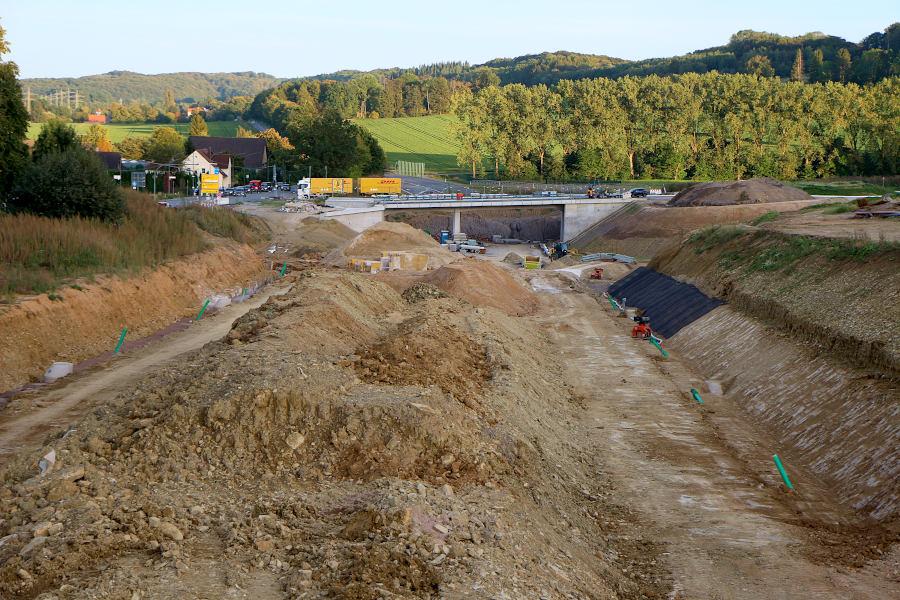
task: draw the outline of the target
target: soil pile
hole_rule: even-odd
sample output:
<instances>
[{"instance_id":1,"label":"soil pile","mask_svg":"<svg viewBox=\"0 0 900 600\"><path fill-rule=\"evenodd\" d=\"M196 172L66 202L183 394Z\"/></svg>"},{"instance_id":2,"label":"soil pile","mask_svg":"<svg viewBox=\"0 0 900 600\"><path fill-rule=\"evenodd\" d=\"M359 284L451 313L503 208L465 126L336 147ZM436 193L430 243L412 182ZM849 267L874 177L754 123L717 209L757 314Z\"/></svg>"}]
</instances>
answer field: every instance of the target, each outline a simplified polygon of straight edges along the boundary
<instances>
[{"instance_id":1,"label":"soil pile","mask_svg":"<svg viewBox=\"0 0 900 600\"><path fill-rule=\"evenodd\" d=\"M477 306L489 306L500 310L509 315L518 316L532 314L538 306L537 297L506 270L492 263L472 258L468 258L443 267L427 275L423 280L443 290L452 296L465 300Z\"/></svg>"},{"instance_id":2,"label":"soil pile","mask_svg":"<svg viewBox=\"0 0 900 600\"><path fill-rule=\"evenodd\" d=\"M437 298L444 298L448 295L438 288L430 284L418 282L403 291L402 296L408 303L413 303L428 299Z\"/></svg>"},{"instance_id":3,"label":"soil pile","mask_svg":"<svg viewBox=\"0 0 900 600\"><path fill-rule=\"evenodd\" d=\"M599 519L617 510L606 498L603 476L584 457L588 450L566 439L579 406L558 373L563 369L553 354L532 352L549 342L528 322L449 298L409 305L387 286L359 273L309 271L287 295L271 300L235 325L233 334L134 383L134 388L79 420L70 431L49 437L46 449L21 455L0 472L0 596L5 598L70 597L163 598L429 598L466 596L475 588L479 597L641 597L648 575ZM57 461L45 476L37 475L37 461L52 448ZM477 411L465 403L477 394ZM659 582L659 567L649 572Z\"/></svg>"},{"instance_id":4,"label":"soil pile","mask_svg":"<svg viewBox=\"0 0 900 600\"><path fill-rule=\"evenodd\" d=\"M365 230L340 248L326 256L326 262L334 265L345 266L348 258L357 258L374 260L382 258L382 252L395 251L405 251L428 256L428 268L436 268L459 259L440 246L440 244L423 231L402 223L392 222L381 222Z\"/></svg>"},{"instance_id":5,"label":"soil pile","mask_svg":"<svg viewBox=\"0 0 900 600\"><path fill-rule=\"evenodd\" d=\"M804 191L770 178L754 178L747 180L704 183L695 185L676 194L669 203L670 206L684 207L689 206L720 206L810 200L811 196Z\"/></svg>"},{"instance_id":6,"label":"soil pile","mask_svg":"<svg viewBox=\"0 0 900 600\"><path fill-rule=\"evenodd\" d=\"M385 339L363 351L361 360L356 363L356 368L362 379L374 383L388 383L398 385L420 385L426 387L435 385L472 409L476 407L476 399L483 391L484 385L491 374L484 347L465 334L434 317L437 312L447 310L447 303L438 306L430 305L423 315L403 323Z\"/></svg>"},{"instance_id":7,"label":"soil pile","mask_svg":"<svg viewBox=\"0 0 900 600\"><path fill-rule=\"evenodd\" d=\"M311 254L319 254L326 253L346 243L357 235L354 231L338 221L331 219L320 219L313 217L309 217L302 220L290 236L293 248L291 249L294 256L299 257Z\"/></svg>"},{"instance_id":8,"label":"soil pile","mask_svg":"<svg viewBox=\"0 0 900 600\"><path fill-rule=\"evenodd\" d=\"M511 252L506 255L502 261L507 264L517 265L518 266L522 266L523 258L518 254L514 252Z\"/></svg>"}]
</instances>

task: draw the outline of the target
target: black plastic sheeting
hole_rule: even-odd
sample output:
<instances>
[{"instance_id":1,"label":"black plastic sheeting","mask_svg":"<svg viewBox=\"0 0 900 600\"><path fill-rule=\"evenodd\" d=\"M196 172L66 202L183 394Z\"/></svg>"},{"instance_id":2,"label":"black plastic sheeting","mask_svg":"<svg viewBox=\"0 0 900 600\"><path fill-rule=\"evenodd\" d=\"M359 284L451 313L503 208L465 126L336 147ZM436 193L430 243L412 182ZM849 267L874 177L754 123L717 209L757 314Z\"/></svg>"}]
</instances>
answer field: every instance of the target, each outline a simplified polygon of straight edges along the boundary
<instances>
[{"instance_id":1,"label":"black plastic sheeting","mask_svg":"<svg viewBox=\"0 0 900 600\"><path fill-rule=\"evenodd\" d=\"M650 318L650 328L658 335L667 338L723 303L721 300L708 297L693 285L684 283L646 267L640 267L624 278L609 286L608 293L618 300L625 298L627 307L636 307L644 310L644 314Z\"/></svg>"}]
</instances>

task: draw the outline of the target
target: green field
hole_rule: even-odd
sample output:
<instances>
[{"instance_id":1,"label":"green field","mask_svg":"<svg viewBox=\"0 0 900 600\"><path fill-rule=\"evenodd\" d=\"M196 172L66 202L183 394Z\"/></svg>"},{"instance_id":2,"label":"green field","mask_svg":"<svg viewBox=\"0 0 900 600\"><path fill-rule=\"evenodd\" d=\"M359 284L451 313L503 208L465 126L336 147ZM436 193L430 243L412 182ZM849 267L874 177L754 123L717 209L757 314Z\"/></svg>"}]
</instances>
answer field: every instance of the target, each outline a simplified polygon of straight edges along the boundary
<instances>
[{"instance_id":1,"label":"green field","mask_svg":"<svg viewBox=\"0 0 900 600\"><path fill-rule=\"evenodd\" d=\"M433 116L375 119L360 119L353 121L371 132L386 152L390 169L394 168L398 160L417 162L424 162L426 170L433 173L448 174L462 173L466 171L456 163L456 154L459 146L452 133L452 126L456 119L451 115L431 115Z\"/></svg>"},{"instance_id":2,"label":"green field","mask_svg":"<svg viewBox=\"0 0 900 600\"><path fill-rule=\"evenodd\" d=\"M111 142L116 143L128 136L149 137L156 127L174 127L183 134L188 135L190 123L163 124L147 123L132 123L128 124L116 123L105 125ZM237 121L207 122L210 136L234 137L239 126L250 128L248 124ZM28 139L36 139L43 123L29 123ZM83 133L89 128L90 124L86 123L73 123L72 125L79 134Z\"/></svg>"}]
</instances>

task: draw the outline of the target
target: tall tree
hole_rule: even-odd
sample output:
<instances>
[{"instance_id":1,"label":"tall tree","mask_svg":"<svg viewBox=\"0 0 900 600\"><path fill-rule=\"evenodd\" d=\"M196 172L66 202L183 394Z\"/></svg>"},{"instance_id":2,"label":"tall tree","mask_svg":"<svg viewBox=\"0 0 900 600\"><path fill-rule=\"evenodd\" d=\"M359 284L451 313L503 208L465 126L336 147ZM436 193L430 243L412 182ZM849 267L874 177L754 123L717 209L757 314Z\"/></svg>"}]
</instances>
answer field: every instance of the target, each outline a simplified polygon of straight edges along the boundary
<instances>
[{"instance_id":1,"label":"tall tree","mask_svg":"<svg viewBox=\"0 0 900 600\"><path fill-rule=\"evenodd\" d=\"M852 62L850 52L845 48L840 48L837 53L838 80L842 83L846 83L848 80L850 75Z\"/></svg>"},{"instance_id":2,"label":"tall tree","mask_svg":"<svg viewBox=\"0 0 900 600\"><path fill-rule=\"evenodd\" d=\"M122 154L122 157L126 159L140 160L144 158L148 143L148 138L132 136L127 136L120 141L114 144L115 149Z\"/></svg>"},{"instance_id":3,"label":"tall tree","mask_svg":"<svg viewBox=\"0 0 900 600\"><path fill-rule=\"evenodd\" d=\"M190 121L190 127L189 131L191 136L208 136L208 128L205 120L199 111L193 114Z\"/></svg>"},{"instance_id":4,"label":"tall tree","mask_svg":"<svg viewBox=\"0 0 900 600\"><path fill-rule=\"evenodd\" d=\"M796 53L794 62L791 71L791 81L800 82L804 81L804 65L803 50L802 48L798 48Z\"/></svg>"},{"instance_id":5,"label":"tall tree","mask_svg":"<svg viewBox=\"0 0 900 600\"><path fill-rule=\"evenodd\" d=\"M27 152L24 142L28 126L28 114L21 100L21 89L17 81L18 69L16 63L3 61L2 56L10 51L5 38L5 30L0 26L0 208L2 208L4 199L11 189L16 175L27 160Z\"/></svg>"},{"instance_id":6,"label":"tall tree","mask_svg":"<svg viewBox=\"0 0 900 600\"><path fill-rule=\"evenodd\" d=\"M108 137L107 128L101 125L95 123L90 125L87 131L79 137L82 144L86 149L94 151L108 152L112 150L112 144Z\"/></svg>"},{"instance_id":7,"label":"tall tree","mask_svg":"<svg viewBox=\"0 0 900 600\"><path fill-rule=\"evenodd\" d=\"M185 140L174 127L156 127L150 137L145 152L145 157L151 161L163 164L167 164L177 162L184 158L185 154Z\"/></svg>"},{"instance_id":8,"label":"tall tree","mask_svg":"<svg viewBox=\"0 0 900 600\"><path fill-rule=\"evenodd\" d=\"M76 131L72 126L57 120L52 120L43 125L35 142L32 153L32 157L36 161L44 156L52 153L63 152L78 145L78 137Z\"/></svg>"},{"instance_id":9,"label":"tall tree","mask_svg":"<svg viewBox=\"0 0 900 600\"><path fill-rule=\"evenodd\" d=\"M775 71L768 56L756 54L750 57L746 62L745 69L747 73L756 75L762 77L772 77L775 75Z\"/></svg>"}]
</instances>

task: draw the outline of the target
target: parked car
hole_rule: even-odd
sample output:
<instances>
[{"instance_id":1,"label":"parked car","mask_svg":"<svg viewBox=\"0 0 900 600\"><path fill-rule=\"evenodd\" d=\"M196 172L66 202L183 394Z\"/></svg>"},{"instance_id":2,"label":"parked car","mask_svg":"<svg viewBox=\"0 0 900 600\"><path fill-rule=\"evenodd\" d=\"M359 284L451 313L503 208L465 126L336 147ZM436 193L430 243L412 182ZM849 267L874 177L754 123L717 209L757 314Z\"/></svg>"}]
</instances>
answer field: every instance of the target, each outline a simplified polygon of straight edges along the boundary
<instances>
[{"instance_id":1,"label":"parked car","mask_svg":"<svg viewBox=\"0 0 900 600\"><path fill-rule=\"evenodd\" d=\"M649 190L642 188L635 188L630 191L630 196L634 198L646 198L649 194Z\"/></svg>"},{"instance_id":2,"label":"parked car","mask_svg":"<svg viewBox=\"0 0 900 600\"><path fill-rule=\"evenodd\" d=\"M229 188L224 191L224 196L240 196L242 197L247 195L246 190L241 187L232 187L234 188Z\"/></svg>"},{"instance_id":3,"label":"parked car","mask_svg":"<svg viewBox=\"0 0 900 600\"><path fill-rule=\"evenodd\" d=\"M292 186L288 183L281 183L283 184L279 184L278 189L282 191L290 191Z\"/></svg>"}]
</instances>

